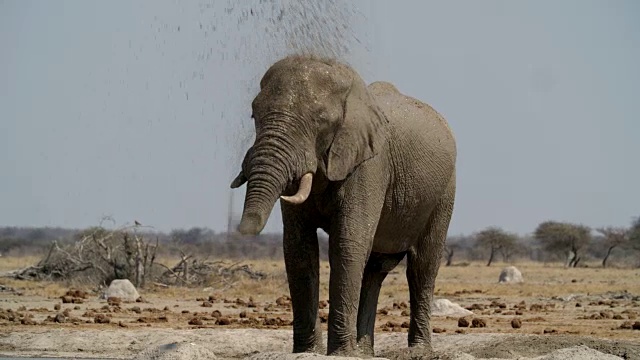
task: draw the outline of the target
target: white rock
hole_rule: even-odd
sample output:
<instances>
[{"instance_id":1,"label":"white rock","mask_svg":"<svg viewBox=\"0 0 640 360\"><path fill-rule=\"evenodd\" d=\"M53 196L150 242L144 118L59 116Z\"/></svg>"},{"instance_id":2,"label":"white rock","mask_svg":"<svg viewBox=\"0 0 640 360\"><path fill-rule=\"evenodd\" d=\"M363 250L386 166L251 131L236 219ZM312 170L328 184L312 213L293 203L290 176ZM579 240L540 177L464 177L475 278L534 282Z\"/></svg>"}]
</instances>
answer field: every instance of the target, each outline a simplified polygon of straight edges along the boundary
<instances>
[{"instance_id":1,"label":"white rock","mask_svg":"<svg viewBox=\"0 0 640 360\"><path fill-rule=\"evenodd\" d=\"M216 355L209 350L199 345L189 342L182 342L180 343L173 343L162 345L145 350L136 356L135 359L146 360L201 360L216 359Z\"/></svg>"},{"instance_id":2,"label":"white rock","mask_svg":"<svg viewBox=\"0 0 640 360\"><path fill-rule=\"evenodd\" d=\"M105 297L117 297L124 301L136 301L140 296L135 287L128 279L114 279L111 283L105 292Z\"/></svg>"},{"instance_id":3,"label":"white rock","mask_svg":"<svg viewBox=\"0 0 640 360\"><path fill-rule=\"evenodd\" d=\"M503 269L500 274L499 279L499 283L508 283L506 284L515 283L520 283L524 281L523 277L521 273L516 267L512 266L508 266Z\"/></svg>"},{"instance_id":4,"label":"white rock","mask_svg":"<svg viewBox=\"0 0 640 360\"><path fill-rule=\"evenodd\" d=\"M473 314L474 313L447 299L439 299L433 301L432 308L432 316L464 316Z\"/></svg>"}]
</instances>

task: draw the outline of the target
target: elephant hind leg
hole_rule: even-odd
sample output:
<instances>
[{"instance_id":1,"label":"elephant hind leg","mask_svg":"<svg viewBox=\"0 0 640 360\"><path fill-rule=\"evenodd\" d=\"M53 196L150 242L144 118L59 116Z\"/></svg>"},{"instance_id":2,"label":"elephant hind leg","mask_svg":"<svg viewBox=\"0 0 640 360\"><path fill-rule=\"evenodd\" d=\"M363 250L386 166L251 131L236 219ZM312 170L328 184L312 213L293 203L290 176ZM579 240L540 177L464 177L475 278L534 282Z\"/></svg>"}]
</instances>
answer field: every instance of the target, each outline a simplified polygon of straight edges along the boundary
<instances>
[{"instance_id":1,"label":"elephant hind leg","mask_svg":"<svg viewBox=\"0 0 640 360\"><path fill-rule=\"evenodd\" d=\"M439 269L442 254L453 210L455 194L455 176L451 181L445 194L438 203L431 214L423 235L416 245L409 250L407 262L407 276L410 294L410 324L408 336L408 343L411 353L431 352L431 327L430 320L432 303L436 277Z\"/></svg>"},{"instance_id":2,"label":"elephant hind leg","mask_svg":"<svg viewBox=\"0 0 640 360\"><path fill-rule=\"evenodd\" d=\"M357 321L357 338L358 344L362 352L366 355L373 356L374 332L378 299L381 286L388 273L395 268L398 263L405 257L406 252L395 254L385 254L372 252L368 260L364 270L359 303Z\"/></svg>"}]
</instances>

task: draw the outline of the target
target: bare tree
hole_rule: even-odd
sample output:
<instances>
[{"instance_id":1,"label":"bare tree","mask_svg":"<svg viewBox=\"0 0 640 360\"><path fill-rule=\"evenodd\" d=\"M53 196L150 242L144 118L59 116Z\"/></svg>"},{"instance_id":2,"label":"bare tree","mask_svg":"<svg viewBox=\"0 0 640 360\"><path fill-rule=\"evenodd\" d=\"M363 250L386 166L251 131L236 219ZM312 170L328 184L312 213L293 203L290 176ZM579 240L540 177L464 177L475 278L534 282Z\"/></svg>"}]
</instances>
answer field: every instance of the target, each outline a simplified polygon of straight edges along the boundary
<instances>
[{"instance_id":1,"label":"bare tree","mask_svg":"<svg viewBox=\"0 0 640 360\"><path fill-rule=\"evenodd\" d=\"M591 242L591 229L583 225L552 221L546 221L539 224L534 233L534 237L540 244L544 250L550 253L562 252L567 260L565 266L570 267L576 267L580 259L579 252L586 247Z\"/></svg>"},{"instance_id":2,"label":"bare tree","mask_svg":"<svg viewBox=\"0 0 640 360\"><path fill-rule=\"evenodd\" d=\"M607 249L606 253L602 261L602 267L606 267L607 263L612 251L617 247L623 246L628 242L629 238L629 230L625 228L617 227L605 227L601 228L597 228L596 231L602 234L602 238L605 245Z\"/></svg>"},{"instance_id":3,"label":"bare tree","mask_svg":"<svg viewBox=\"0 0 640 360\"><path fill-rule=\"evenodd\" d=\"M475 239L476 245L482 248L488 249L490 253L488 262L486 266L490 266L494 259L497 252L501 251L506 248L514 248L517 239L517 235L512 233L507 232L500 228L496 227L489 227L475 234Z\"/></svg>"},{"instance_id":4,"label":"bare tree","mask_svg":"<svg viewBox=\"0 0 640 360\"><path fill-rule=\"evenodd\" d=\"M446 260L445 266L451 266L454 254L460 249L460 244L457 243L455 239L448 238L444 248L444 253Z\"/></svg>"}]
</instances>

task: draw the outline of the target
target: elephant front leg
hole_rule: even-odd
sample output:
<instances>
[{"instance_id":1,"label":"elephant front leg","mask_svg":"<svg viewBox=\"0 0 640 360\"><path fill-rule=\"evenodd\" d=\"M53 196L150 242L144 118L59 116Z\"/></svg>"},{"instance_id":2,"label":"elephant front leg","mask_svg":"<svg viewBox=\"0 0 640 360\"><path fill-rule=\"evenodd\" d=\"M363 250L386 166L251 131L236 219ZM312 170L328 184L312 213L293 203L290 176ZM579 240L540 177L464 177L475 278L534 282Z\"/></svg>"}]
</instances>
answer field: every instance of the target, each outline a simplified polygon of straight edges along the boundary
<instances>
[{"instance_id":1,"label":"elephant front leg","mask_svg":"<svg viewBox=\"0 0 640 360\"><path fill-rule=\"evenodd\" d=\"M310 352L322 354L326 351L322 339L322 333L318 316L319 290L319 252L317 235L314 227L305 227L299 222L294 220L292 224L288 224L287 216L283 214L285 219L283 246L288 282L292 301L293 319L293 353Z\"/></svg>"},{"instance_id":2,"label":"elephant front leg","mask_svg":"<svg viewBox=\"0 0 640 360\"><path fill-rule=\"evenodd\" d=\"M357 343L357 335L356 326L358 306L363 273L368 255L368 247L359 240L342 237L329 238L329 256L331 269L330 276L329 293L330 307L328 321L328 336L327 355L340 356L347 356L354 355Z\"/></svg>"}]
</instances>

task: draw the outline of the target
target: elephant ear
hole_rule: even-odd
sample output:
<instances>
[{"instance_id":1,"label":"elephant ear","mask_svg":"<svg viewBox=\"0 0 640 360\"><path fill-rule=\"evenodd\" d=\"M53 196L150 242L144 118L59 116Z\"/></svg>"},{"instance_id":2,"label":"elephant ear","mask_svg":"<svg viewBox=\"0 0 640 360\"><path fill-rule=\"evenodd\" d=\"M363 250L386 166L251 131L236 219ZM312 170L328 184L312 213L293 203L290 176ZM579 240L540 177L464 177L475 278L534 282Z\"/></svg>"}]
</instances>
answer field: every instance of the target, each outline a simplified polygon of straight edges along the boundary
<instances>
[{"instance_id":1,"label":"elephant ear","mask_svg":"<svg viewBox=\"0 0 640 360\"><path fill-rule=\"evenodd\" d=\"M327 155L327 178L332 181L338 181L343 180L354 171L357 166L378 154L384 145L386 138L386 125L388 120L380 110L372 97L367 90L365 85L358 75L353 75L350 86L346 93L346 98L344 102L344 114L343 121L336 131L334 138Z\"/></svg>"}]
</instances>

